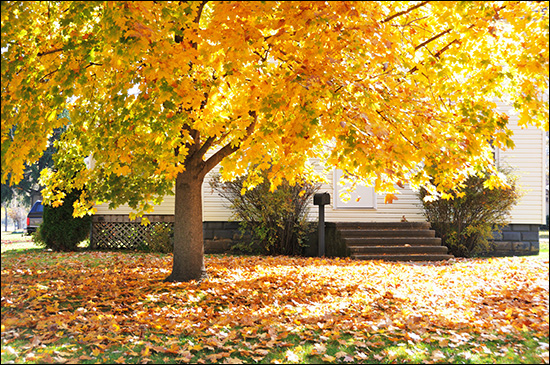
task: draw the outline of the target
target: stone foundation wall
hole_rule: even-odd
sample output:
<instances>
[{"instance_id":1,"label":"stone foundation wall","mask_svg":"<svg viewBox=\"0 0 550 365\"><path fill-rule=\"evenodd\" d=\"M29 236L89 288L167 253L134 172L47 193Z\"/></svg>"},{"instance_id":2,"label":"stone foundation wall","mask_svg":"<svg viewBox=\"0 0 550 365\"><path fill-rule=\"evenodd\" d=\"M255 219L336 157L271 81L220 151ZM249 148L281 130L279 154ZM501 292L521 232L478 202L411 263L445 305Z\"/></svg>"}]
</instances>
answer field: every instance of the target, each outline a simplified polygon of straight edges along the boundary
<instances>
[{"instance_id":1,"label":"stone foundation wall","mask_svg":"<svg viewBox=\"0 0 550 365\"><path fill-rule=\"evenodd\" d=\"M229 252L231 248L231 245L240 239L241 235L238 222L232 222L222 221L214 222L208 221L203 223L204 252L207 254L219 254Z\"/></svg>"},{"instance_id":2,"label":"stone foundation wall","mask_svg":"<svg viewBox=\"0 0 550 365\"><path fill-rule=\"evenodd\" d=\"M483 256L496 256L497 257L539 255L539 231L540 225L534 224L511 224L502 228L500 232L494 232L493 237L494 249ZM220 253L228 251L232 242L240 239L239 222L204 222L205 253ZM326 231L325 233L327 256L338 256L345 257L349 255L341 239L334 223L326 222ZM308 238L309 247L304 248L304 256L317 256L318 238L318 233L316 227L317 222L311 222L316 225L313 231Z\"/></svg>"},{"instance_id":3,"label":"stone foundation wall","mask_svg":"<svg viewBox=\"0 0 550 365\"><path fill-rule=\"evenodd\" d=\"M538 255L539 251L539 229L540 225L536 224L511 224L502 228L500 232L494 232L493 234L494 250L486 254L489 256L515 256Z\"/></svg>"},{"instance_id":4,"label":"stone foundation wall","mask_svg":"<svg viewBox=\"0 0 550 365\"><path fill-rule=\"evenodd\" d=\"M539 224L511 224L502 228L501 232L493 232L494 249L483 256L515 256L538 255L539 251ZM241 239L238 222L216 221L216 222L203 222L203 229L205 253L222 253L229 252L232 244ZM341 239L334 223L326 222L326 230L325 235L327 256L349 256L345 245ZM99 239L98 226L102 224L126 224L130 223L127 215L96 216L93 219L91 240L94 247ZM304 256L316 256L318 244L317 222L311 222L315 227L308 238L309 247L304 248ZM151 223L158 223L173 224L173 216L149 216ZM133 249L138 244L129 241L119 248ZM140 231L145 228L138 223L133 221L131 226ZM112 240L113 235L111 231L106 239ZM127 233L123 232L122 236L126 239L130 238Z\"/></svg>"}]
</instances>

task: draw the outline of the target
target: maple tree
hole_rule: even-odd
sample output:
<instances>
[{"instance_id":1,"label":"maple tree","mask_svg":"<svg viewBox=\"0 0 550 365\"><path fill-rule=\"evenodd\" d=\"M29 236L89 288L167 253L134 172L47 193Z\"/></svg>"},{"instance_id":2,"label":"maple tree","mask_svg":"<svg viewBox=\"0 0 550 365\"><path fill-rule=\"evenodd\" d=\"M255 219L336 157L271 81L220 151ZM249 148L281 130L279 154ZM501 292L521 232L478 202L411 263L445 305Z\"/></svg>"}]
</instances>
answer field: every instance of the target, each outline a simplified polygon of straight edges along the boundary
<instances>
[{"instance_id":1,"label":"maple tree","mask_svg":"<svg viewBox=\"0 0 550 365\"><path fill-rule=\"evenodd\" d=\"M285 178L293 184L297 177L312 173L311 159L318 159L328 168L339 167L359 182L375 185L377 192L386 192L388 203L395 199L395 185L425 186L434 196L457 186L469 175L492 167L491 147L513 147L506 115L496 112L493 100L507 97L519 113L519 125L547 126L548 103L543 96L548 87L548 8L544 2L122 2L2 2L2 181L18 182L25 164L39 159L51 131L65 123L55 115L68 108L71 120L58 145L57 170L43 175L45 200L57 205L66 190L87 187L76 206L76 214L92 213L94 203L108 202L112 208L127 202L140 217L167 194L176 194L173 270L167 281L198 279L204 271L202 231L201 186L205 175L221 162L221 175L227 180L243 174L248 166L271 167L269 178L274 188ZM254 170L249 179L249 187L261 180ZM93 156L93 166L86 167L83 158ZM499 185L497 174L488 185Z\"/></svg>"}]
</instances>

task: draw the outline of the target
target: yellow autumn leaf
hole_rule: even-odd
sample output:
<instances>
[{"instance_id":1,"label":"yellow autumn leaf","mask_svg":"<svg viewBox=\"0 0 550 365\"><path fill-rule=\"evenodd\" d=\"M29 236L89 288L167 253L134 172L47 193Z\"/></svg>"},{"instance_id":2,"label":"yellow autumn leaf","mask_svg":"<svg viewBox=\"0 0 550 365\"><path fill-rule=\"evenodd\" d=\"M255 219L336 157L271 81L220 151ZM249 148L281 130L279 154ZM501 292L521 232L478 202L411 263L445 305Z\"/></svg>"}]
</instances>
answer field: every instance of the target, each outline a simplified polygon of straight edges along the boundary
<instances>
[{"instance_id":1,"label":"yellow autumn leaf","mask_svg":"<svg viewBox=\"0 0 550 365\"><path fill-rule=\"evenodd\" d=\"M149 346L145 346L145 348L141 351L140 355L143 357L146 357L150 355L150 348Z\"/></svg>"},{"instance_id":2,"label":"yellow autumn leaf","mask_svg":"<svg viewBox=\"0 0 550 365\"><path fill-rule=\"evenodd\" d=\"M384 199L384 203L387 204L392 204L394 200L398 200L398 198L393 194L386 194Z\"/></svg>"},{"instance_id":3,"label":"yellow autumn leaf","mask_svg":"<svg viewBox=\"0 0 550 365\"><path fill-rule=\"evenodd\" d=\"M124 166L119 166L115 171L115 172L117 175L121 175L123 176L128 175L131 171L130 167L127 165L122 165Z\"/></svg>"},{"instance_id":4,"label":"yellow autumn leaf","mask_svg":"<svg viewBox=\"0 0 550 365\"><path fill-rule=\"evenodd\" d=\"M334 362L336 359L336 357L329 355L324 355L322 358L323 361L330 362Z\"/></svg>"}]
</instances>

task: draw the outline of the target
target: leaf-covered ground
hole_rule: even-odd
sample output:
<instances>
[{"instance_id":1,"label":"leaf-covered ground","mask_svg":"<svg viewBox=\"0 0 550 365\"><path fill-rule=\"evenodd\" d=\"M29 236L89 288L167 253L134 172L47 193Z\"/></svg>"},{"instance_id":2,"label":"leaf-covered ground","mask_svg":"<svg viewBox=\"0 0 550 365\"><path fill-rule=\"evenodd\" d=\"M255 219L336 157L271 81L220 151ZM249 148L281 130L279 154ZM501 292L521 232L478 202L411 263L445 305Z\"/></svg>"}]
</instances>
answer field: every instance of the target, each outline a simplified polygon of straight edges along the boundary
<instances>
[{"instance_id":1,"label":"leaf-covered ground","mask_svg":"<svg viewBox=\"0 0 550 365\"><path fill-rule=\"evenodd\" d=\"M238 256L210 256L206 258L207 279L201 282L179 283L163 283L171 268L171 255L101 252L57 253L39 251L2 256L2 358L20 362L277 362L424 362L479 361L482 357L522 360L526 338L534 344L526 361L548 362L549 306L548 261L523 258L457 259L435 263L397 263L344 259Z\"/></svg>"}]
</instances>

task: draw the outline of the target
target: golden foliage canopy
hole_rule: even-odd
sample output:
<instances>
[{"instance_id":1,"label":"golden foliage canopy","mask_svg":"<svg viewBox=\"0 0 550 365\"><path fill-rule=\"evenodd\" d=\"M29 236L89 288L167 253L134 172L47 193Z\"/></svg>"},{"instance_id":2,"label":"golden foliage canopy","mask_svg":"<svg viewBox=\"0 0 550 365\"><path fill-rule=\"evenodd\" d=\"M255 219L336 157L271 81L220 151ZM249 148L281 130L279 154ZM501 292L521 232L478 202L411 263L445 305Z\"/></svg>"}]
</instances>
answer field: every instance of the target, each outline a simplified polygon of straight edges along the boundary
<instances>
[{"instance_id":1,"label":"golden foliage canopy","mask_svg":"<svg viewBox=\"0 0 550 365\"><path fill-rule=\"evenodd\" d=\"M266 167L270 163L273 184L311 171L309 160L317 157L330 168L337 166L373 185L380 191L391 192L394 184L426 185L443 191L492 164L492 147L513 147L507 115L496 112L494 100L509 100L518 111L520 124L548 128L548 45L548 8L545 2L369 2L85 2L7 2L2 2L2 112L2 181L17 182L22 176L24 164L37 160L45 148L52 129L68 123L69 127L58 144L57 171L44 174L46 201L63 198L57 187L88 187L88 195L82 197L81 213L91 209L93 201L111 201L114 206L124 203L146 212L156 197L171 193L175 175L193 167L193 158L198 156L209 170L221 160L223 176L229 179L244 172L252 164ZM68 108L71 122L56 117ZM86 167L83 158L93 156L93 166Z\"/></svg>"}]
</instances>

